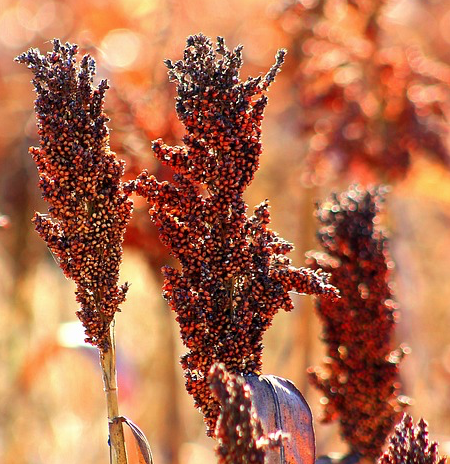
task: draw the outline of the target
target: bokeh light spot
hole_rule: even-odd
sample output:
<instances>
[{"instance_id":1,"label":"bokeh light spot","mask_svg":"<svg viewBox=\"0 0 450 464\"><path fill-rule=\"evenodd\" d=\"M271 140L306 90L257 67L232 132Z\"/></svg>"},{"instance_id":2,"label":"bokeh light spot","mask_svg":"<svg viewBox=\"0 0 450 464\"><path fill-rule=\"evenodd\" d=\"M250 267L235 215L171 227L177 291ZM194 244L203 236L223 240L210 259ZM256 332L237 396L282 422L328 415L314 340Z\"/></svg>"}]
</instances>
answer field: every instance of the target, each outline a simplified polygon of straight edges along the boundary
<instances>
[{"instance_id":1,"label":"bokeh light spot","mask_svg":"<svg viewBox=\"0 0 450 464\"><path fill-rule=\"evenodd\" d=\"M34 8L30 8L30 5L20 4L16 7L18 21L23 28L34 31L38 31L46 28L54 22L56 11L54 1L48 1L41 3L36 2Z\"/></svg>"},{"instance_id":2,"label":"bokeh light spot","mask_svg":"<svg viewBox=\"0 0 450 464\"><path fill-rule=\"evenodd\" d=\"M159 0L121 0L123 7L128 14L133 17L140 17L145 16L155 11L159 6Z\"/></svg>"},{"instance_id":3,"label":"bokeh light spot","mask_svg":"<svg viewBox=\"0 0 450 464\"><path fill-rule=\"evenodd\" d=\"M112 67L117 68L128 68L135 62L139 55L141 47L141 41L138 35L127 29L116 29L111 31L106 35L101 44L101 48L105 55L106 62Z\"/></svg>"},{"instance_id":4,"label":"bokeh light spot","mask_svg":"<svg viewBox=\"0 0 450 464\"><path fill-rule=\"evenodd\" d=\"M16 49L26 46L34 37L35 33L26 28L24 28L19 19L18 9L16 7L12 7L5 10L0 17L0 43L9 48Z\"/></svg>"}]
</instances>

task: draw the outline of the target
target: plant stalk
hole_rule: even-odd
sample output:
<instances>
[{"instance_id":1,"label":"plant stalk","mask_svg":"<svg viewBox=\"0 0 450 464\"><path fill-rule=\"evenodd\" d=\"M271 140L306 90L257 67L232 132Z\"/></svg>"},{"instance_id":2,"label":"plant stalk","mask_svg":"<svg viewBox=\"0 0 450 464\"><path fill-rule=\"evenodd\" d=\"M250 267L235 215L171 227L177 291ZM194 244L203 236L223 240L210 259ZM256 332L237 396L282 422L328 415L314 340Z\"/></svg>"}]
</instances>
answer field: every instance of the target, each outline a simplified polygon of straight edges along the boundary
<instances>
[{"instance_id":1,"label":"plant stalk","mask_svg":"<svg viewBox=\"0 0 450 464\"><path fill-rule=\"evenodd\" d=\"M110 464L127 464L127 458L123 428L121 419L119 415L117 389L116 357L115 350L114 321L110 327L110 333L108 339L110 349L105 352L100 352L100 362L102 370L104 389L106 397L108 418L110 457Z\"/></svg>"}]
</instances>

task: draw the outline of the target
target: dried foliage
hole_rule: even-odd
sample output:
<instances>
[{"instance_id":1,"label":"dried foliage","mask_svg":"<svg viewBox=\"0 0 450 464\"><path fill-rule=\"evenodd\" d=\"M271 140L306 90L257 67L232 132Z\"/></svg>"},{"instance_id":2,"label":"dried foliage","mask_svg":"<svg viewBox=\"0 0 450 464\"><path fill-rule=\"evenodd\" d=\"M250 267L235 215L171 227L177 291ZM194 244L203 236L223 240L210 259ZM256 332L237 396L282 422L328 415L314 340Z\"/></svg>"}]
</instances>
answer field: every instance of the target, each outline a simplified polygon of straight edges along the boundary
<instances>
[{"instance_id":1,"label":"dried foliage","mask_svg":"<svg viewBox=\"0 0 450 464\"><path fill-rule=\"evenodd\" d=\"M188 38L183 60L173 63L167 59L170 78L177 83L177 112L186 129L183 147L169 147L160 140L154 142L153 149L158 159L175 171L173 182L159 182L145 171L128 187L149 201L151 218L159 228L161 239L181 264L181 270L165 267L164 296L176 313L183 342L190 351L182 357L187 389L204 415L209 434L213 433L220 406L212 397L207 379L208 372L215 362L222 362L230 372L255 372L261 369L262 336L279 309L292 310L292 303L288 292L294 289L301 293L322 294L334 299L337 290L328 284L328 275L305 268L295 269L286 255L293 247L268 228L270 221L267 200L258 206L250 218L246 216L247 207L242 196L258 168L261 151L261 124L267 99L264 94L278 72L284 58L284 50L278 52L275 64L264 77L249 78L244 82L239 79L239 71L242 65L241 46L232 51L227 49L223 40L219 37L216 50L209 38L199 35Z\"/></svg>"},{"instance_id":2,"label":"dried foliage","mask_svg":"<svg viewBox=\"0 0 450 464\"><path fill-rule=\"evenodd\" d=\"M88 54L83 57L78 68L76 64L77 46L53 40L53 51L44 56L35 48L17 57L17 61L26 64L34 73L33 83L37 94L35 103L41 147L29 149L39 171L39 185L43 197L49 204L48 214L35 213L34 222L37 231L57 260L66 277L72 279L77 285L76 298L81 308L77 313L85 328L88 342L104 351L108 349L109 327L120 304L125 300L128 284L118 286L119 269L122 257L122 245L124 232L131 215L132 203L124 192L121 181L124 165L109 148L108 119L103 110L104 98L108 85L104 80L94 88L95 62Z\"/></svg>"},{"instance_id":3,"label":"dried foliage","mask_svg":"<svg viewBox=\"0 0 450 464\"><path fill-rule=\"evenodd\" d=\"M242 376L232 374L227 371L223 364L214 364L210 370L209 379L212 391L221 406L221 410L216 427L215 436L218 441L216 452L219 458L218 464L242 464L246 463L265 464L266 449L280 446L284 436L279 432L265 436L261 423L252 404L250 388Z\"/></svg>"},{"instance_id":4,"label":"dried foliage","mask_svg":"<svg viewBox=\"0 0 450 464\"><path fill-rule=\"evenodd\" d=\"M334 303L321 298L317 299L316 310L323 323L323 340L327 346L327 356L322 367L310 368L310 379L326 396L321 400L324 405L323 422L339 420L342 435L354 451L364 456L375 458L379 456L384 442L391 429L406 398L399 396L399 385L398 365L407 349L401 347L393 351L392 344L393 331L398 308L393 296L390 275L393 264L388 255L386 234L377 226L379 221L378 214L385 191L383 187L366 189L355 186L340 195L333 194L319 206L317 215L321 225L318 234L319 241L325 252L309 252L309 263L332 272L331 283L341 290L341 299Z\"/></svg>"},{"instance_id":5,"label":"dried foliage","mask_svg":"<svg viewBox=\"0 0 450 464\"><path fill-rule=\"evenodd\" d=\"M381 457L378 461L378 464L445 464L447 461L446 457L439 457L438 448L438 442L429 442L428 431L428 425L426 421L421 418L415 426L411 416L404 414L402 420L395 428L394 432L389 439L389 448Z\"/></svg>"},{"instance_id":6,"label":"dried foliage","mask_svg":"<svg viewBox=\"0 0 450 464\"><path fill-rule=\"evenodd\" d=\"M298 50L297 89L300 104L304 112L301 131L309 141L308 166L315 173L325 160L341 173L353 168L365 171L382 179L391 181L404 177L410 165L412 156L425 152L448 167L450 162L448 142L448 118L450 106L450 67L425 56L418 47L407 47L395 42L389 34L394 26L389 22L388 13L395 3L383 0L353 1L318 0L296 2L289 10L289 14L296 14L301 24L292 46Z\"/></svg>"},{"instance_id":7,"label":"dried foliage","mask_svg":"<svg viewBox=\"0 0 450 464\"><path fill-rule=\"evenodd\" d=\"M266 454L266 463L290 463L315 464L316 444L312 413L310 407L301 393L290 380L273 375L256 374L249 374L244 376L246 383L250 386L252 394L252 401L259 419L266 434L281 432L287 436L287 440L274 449L267 449Z\"/></svg>"}]
</instances>

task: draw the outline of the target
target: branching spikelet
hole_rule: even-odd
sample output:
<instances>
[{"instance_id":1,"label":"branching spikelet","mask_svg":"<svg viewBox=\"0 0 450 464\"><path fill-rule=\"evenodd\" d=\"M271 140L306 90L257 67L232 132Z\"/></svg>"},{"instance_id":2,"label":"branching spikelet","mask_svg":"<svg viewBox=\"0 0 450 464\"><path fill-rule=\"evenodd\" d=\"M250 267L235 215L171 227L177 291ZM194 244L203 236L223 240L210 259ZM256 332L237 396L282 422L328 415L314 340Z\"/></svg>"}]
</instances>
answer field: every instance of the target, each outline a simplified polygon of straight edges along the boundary
<instances>
[{"instance_id":1,"label":"branching spikelet","mask_svg":"<svg viewBox=\"0 0 450 464\"><path fill-rule=\"evenodd\" d=\"M389 439L389 448L381 457L378 461L378 464L445 464L447 461L446 457L439 457L437 442L430 442L428 436L428 423L421 418L415 427L411 416L404 414L402 420L395 428L394 432Z\"/></svg>"},{"instance_id":2,"label":"branching spikelet","mask_svg":"<svg viewBox=\"0 0 450 464\"><path fill-rule=\"evenodd\" d=\"M49 204L49 214L36 213L34 220L36 230L54 255L65 275L77 284L76 295L80 308L77 314L86 329L87 341L103 350L108 349L107 337L110 325L119 306L125 300L128 284L118 286L119 267L121 262L123 235L131 214L132 203L124 192L121 179L125 165L109 150L108 119L103 110L104 97L108 86L106 81L101 81L97 88L92 85L95 72L95 62L89 55L83 56L78 69L76 65L77 46L53 40L53 51L44 56L35 48L17 57L17 61L26 64L34 73L33 83L37 94L35 104L41 147L29 149L39 171L39 184L43 197Z\"/></svg>"},{"instance_id":3,"label":"branching spikelet","mask_svg":"<svg viewBox=\"0 0 450 464\"><path fill-rule=\"evenodd\" d=\"M341 290L341 299L333 303L321 298L317 299L316 309L323 323L323 340L327 345L327 357L322 368L310 369L312 383L324 393L324 422L339 420L343 437L355 451L364 456L375 458L379 456L384 442L391 429L406 398L399 395L398 365L407 349L401 347L393 351L392 342L393 330L397 315L397 305L394 301L389 278L393 264L387 253L387 237L377 225L379 219L377 215L385 190L381 187L368 190L355 186L338 196L334 194L319 207L317 215L321 224L318 237L325 253L310 253L309 263L332 272L331 283Z\"/></svg>"},{"instance_id":4,"label":"branching spikelet","mask_svg":"<svg viewBox=\"0 0 450 464\"><path fill-rule=\"evenodd\" d=\"M158 159L175 171L173 182L159 182L145 171L128 187L148 200L151 218L159 228L161 240L181 264L181 270L165 267L164 296L177 314L182 339L189 352L182 357L187 389L205 416L209 434L213 433L220 406L212 397L207 378L211 365L221 361L230 372L257 372L261 369L262 336L279 309L292 310L292 304L288 291L295 290L301 293L321 294L334 299L337 290L328 284L328 275L303 268L294 268L286 255L293 247L268 228L270 222L268 201L256 207L253 217L246 216L247 207L242 196L258 167L261 150L261 124L267 97L263 94L275 77L283 61L285 52L279 51L274 65L264 77L249 78L244 82L239 79L242 46L232 51L227 49L223 40L219 37L216 52L209 38L199 35L188 38L183 60L175 62L166 61L170 77L177 85L177 112L186 129L185 146L168 147L160 139L154 142L153 149Z\"/></svg>"}]
</instances>

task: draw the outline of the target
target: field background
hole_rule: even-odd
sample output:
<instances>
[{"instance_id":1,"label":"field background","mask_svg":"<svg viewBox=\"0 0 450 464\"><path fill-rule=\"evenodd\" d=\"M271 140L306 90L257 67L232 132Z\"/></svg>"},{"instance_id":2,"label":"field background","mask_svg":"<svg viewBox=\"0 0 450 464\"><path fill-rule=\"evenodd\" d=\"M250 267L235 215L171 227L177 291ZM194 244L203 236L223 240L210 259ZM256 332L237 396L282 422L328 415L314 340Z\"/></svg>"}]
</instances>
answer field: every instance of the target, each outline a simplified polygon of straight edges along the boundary
<instances>
[{"instance_id":1,"label":"field background","mask_svg":"<svg viewBox=\"0 0 450 464\"><path fill-rule=\"evenodd\" d=\"M29 222L34 212L46 210L37 187L37 172L26 149L37 142L30 71L12 61L15 56L32 46L48 52L53 37L74 42L97 59L99 78L109 78L112 89L107 95L107 111L111 119L111 146L127 162L129 176L145 167L163 177L168 175L154 161L149 142L160 135L169 143L180 143L183 132L174 112L174 86L168 83L163 58L180 59L187 35L201 32L212 37L224 36L229 47L244 44L243 78L267 71L279 47L293 48L298 18L283 12L287 2L255 0L97 0L93 2L70 0L0 0L0 212L5 227L0 229L0 462L6 464L108 463L106 415L97 351L81 343L83 332L74 314L77 309L71 282L67 281ZM429 423L431 437L441 441L441 451L450 454L450 217L450 171L426 158L414 159L408 176L395 184L387 200L383 221L391 236L391 251L396 264L395 282L402 315L396 333L397 343L407 343L413 351L401 365L404 393L414 399L409 411L416 421L423 416ZM116 318L121 412L141 426L152 445L155 464L207 464L215 462L212 440L205 437L202 421L185 389L178 357L183 352L174 318L161 296L160 264L170 262L146 216L145 206L138 202L125 249L121 280L132 282L127 301ZM250 208L269 197L272 207L273 229L295 244L294 263L301 267L307 250L315 247L314 202L324 198L333 190L343 190L352 182L371 179L351 170L338 176L329 173L323 182L308 188L302 181L306 142L299 130L302 112L296 101L296 65L294 54L288 54L285 68L271 89L263 129L264 150L260 169L246 196ZM319 340L320 328L309 297L295 296L295 312L278 314L265 338L264 371L293 380L309 401L316 418L320 410L318 394L308 385L305 369L320 362L324 350ZM400 44L418 44L427 53L450 65L450 1L403 0L391 11L388 35ZM316 421L318 453L344 450L335 425L324 426Z\"/></svg>"}]
</instances>

